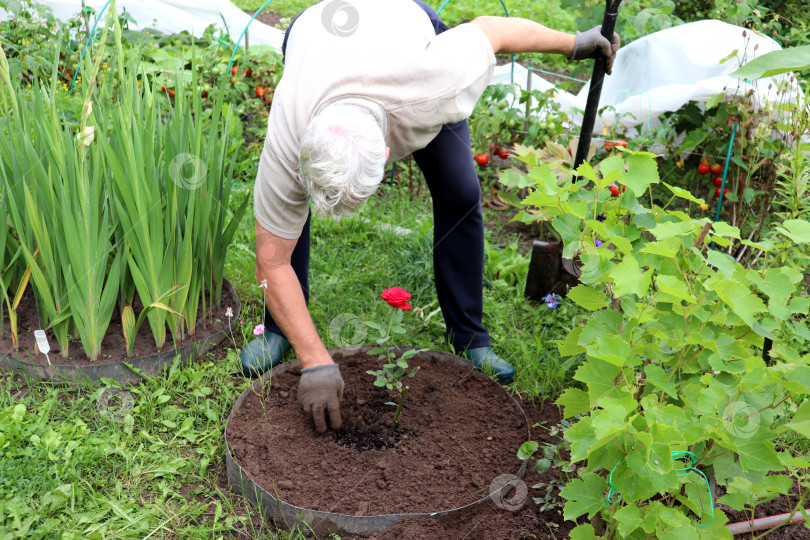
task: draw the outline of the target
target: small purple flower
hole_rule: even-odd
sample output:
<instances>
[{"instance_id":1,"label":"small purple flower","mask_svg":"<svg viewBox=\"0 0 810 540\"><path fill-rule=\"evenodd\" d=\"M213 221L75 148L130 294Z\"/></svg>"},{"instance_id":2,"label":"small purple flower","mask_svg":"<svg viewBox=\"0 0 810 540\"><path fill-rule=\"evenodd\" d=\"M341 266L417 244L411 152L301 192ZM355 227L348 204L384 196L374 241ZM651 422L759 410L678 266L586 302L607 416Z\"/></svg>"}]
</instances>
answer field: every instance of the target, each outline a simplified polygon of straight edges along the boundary
<instances>
[{"instance_id":1,"label":"small purple flower","mask_svg":"<svg viewBox=\"0 0 810 540\"><path fill-rule=\"evenodd\" d=\"M550 293L545 296L544 300L548 308L554 309L558 307L560 302L560 297L554 293Z\"/></svg>"},{"instance_id":2,"label":"small purple flower","mask_svg":"<svg viewBox=\"0 0 810 540\"><path fill-rule=\"evenodd\" d=\"M601 214L596 217L596 220L600 222L604 222L606 220L606 216L603 214Z\"/></svg>"},{"instance_id":3,"label":"small purple flower","mask_svg":"<svg viewBox=\"0 0 810 540\"><path fill-rule=\"evenodd\" d=\"M604 242L597 238L594 242L596 247L598 248L604 244Z\"/></svg>"}]
</instances>

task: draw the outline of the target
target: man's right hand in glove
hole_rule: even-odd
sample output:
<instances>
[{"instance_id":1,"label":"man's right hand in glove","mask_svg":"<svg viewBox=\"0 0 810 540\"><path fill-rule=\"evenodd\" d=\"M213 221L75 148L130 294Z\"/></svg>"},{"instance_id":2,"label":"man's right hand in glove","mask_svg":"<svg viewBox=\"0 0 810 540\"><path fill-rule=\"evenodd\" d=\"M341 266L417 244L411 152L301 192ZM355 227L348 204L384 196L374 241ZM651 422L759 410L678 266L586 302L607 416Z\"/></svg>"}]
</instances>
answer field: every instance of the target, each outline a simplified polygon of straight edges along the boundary
<instances>
[{"instance_id":1,"label":"man's right hand in glove","mask_svg":"<svg viewBox=\"0 0 810 540\"><path fill-rule=\"evenodd\" d=\"M327 425L325 415L327 411L332 429L337 429L341 427L340 403L343 394L344 384L337 364L323 364L302 369L297 395L298 401L307 417L313 421L317 432L322 433L326 431Z\"/></svg>"},{"instance_id":2,"label":"man's right hand in glove","mask_svg":"<svg viewBox=\"0 0 810 540\"><path fill-rule=\"evenodd\" d=\"M259 283L266 284L265 302L274 319L297 353L303 367L297 394L299 403L307 416L311 418L318 432L324 432L327 428L326 413L332 428L337 429L341 426L340 405L344 386L338 365L334 362L320 339L309 314L302 288L291 265L291 256L298 239L285 239L272 234L256 222L256 276Z\"/></svg>"}]
</instances>

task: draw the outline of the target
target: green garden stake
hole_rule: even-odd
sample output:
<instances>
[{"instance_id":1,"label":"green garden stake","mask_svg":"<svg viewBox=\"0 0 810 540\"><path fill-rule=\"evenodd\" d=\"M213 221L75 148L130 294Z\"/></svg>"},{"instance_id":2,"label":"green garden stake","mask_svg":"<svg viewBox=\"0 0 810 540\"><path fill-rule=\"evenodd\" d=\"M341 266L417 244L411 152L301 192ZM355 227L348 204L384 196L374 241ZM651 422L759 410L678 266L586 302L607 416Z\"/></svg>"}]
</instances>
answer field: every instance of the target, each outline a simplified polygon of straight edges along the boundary
<instances>
[{"instance_id":1,"label":"green garden stake","mask_svg":"<svg viewBox=\"0 0 810 540\"><path fill-rule=\"evenodd\" d=\"M733 128L728 150L727 153L720 192L720 196L718 198L718 202L716 214L714 221L719 222L722 205L725 198L724 193L730 161L736 134L738 127L738 122L735 122Z\"/></svg>"},{"instance_id":2,"label":"green garden stake","mask_svg":"<svg viewBox=\"0 0 810 540\"><path fill-rule=\"evenodd\" d=\"M248 31L249 26L258 15L272 0L267 0L253 15L248 23L243 30L235 44L231 55L226 73L229 73L231 71L234 58L239 45L242 39Z\"/></svg>"}]
</instances>

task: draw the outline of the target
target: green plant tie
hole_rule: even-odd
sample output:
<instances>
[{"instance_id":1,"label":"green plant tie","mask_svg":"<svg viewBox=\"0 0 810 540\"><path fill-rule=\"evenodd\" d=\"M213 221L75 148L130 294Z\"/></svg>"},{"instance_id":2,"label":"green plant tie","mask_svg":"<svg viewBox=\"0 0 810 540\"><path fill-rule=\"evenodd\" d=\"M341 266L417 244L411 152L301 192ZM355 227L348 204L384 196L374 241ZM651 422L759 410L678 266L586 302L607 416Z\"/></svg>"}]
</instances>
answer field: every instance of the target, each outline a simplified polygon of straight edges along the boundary
<instances>
[{"instance_id":1,"label":"green plant tie","mask_svg":"<svg viewBox=\"0 0 810 540\"><path fill-rule=\"evenodd\" d=\"M97 15L93 26L78 63L70 86L69 93L72 93L81 66L86 54L88 48L93 39L97 27L105 11L112 0L108 0L106 3Z\"/></svg>"},{"instance_id":2,"label":"green plant tie","mask_svg":"<svg viewBox=\"0 0 810 540\"><path fill-rule=\"evenodd\" d=\"M273 0L267 0L253 15L250 20L241 33L238 39L235 44L228 64L227 73L231 71L234 58L239 45L242 39L247 32L250 25L264 8Z\"/></svg>"},{"instance_id":3,"label":"green plant tie","mask_svg":"<svg viewBox=\"0 0 810 540\"><path fill-rule=\"evenodd\" d=\"M707 527L713 523L714 519L714 505L712 491L708 479L704 473L695 467L698 461L696 456L693 452L685 451L671 451L672 460L682 460L688 462L689 466L673 469L681 474L677 474L678 477L688 476L689 472L694 472L698 474L704 479L709 497L711 520L707 523L699 526L699 528ZM615 470L623 461L619 461L612 469L609 476L608 481L610 488L605 498L605 504L610 506L619 503L622 499L621 495L614 486L612 481Z\"/></svg>"}]
</instances>

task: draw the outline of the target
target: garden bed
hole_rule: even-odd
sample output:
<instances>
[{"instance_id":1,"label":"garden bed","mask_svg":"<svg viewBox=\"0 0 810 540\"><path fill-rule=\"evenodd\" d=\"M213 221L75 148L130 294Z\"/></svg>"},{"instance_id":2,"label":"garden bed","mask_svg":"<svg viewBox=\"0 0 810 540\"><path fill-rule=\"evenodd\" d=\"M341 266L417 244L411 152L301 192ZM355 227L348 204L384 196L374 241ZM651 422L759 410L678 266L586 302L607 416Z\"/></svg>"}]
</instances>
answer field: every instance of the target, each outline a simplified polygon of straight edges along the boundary
<instances>
[{"instance_id":1,"label":"garden bed","mask_svg":"<svg viewBox=\"0 0 810 540\"><path fill-rule=\"evenodd\" d=\"M25 371L34 378L61 380L88 379L94 381L101 377L109 377L124 383L134 383L140 381L140 376L124 364L129 364L145 375L152 376L159 374L164 364L169 363L178 353L185 362L194 354L205 352L229 335L229 325L237 322L242 306L231 283L225 282L222 291L221 309L218 309L213 321L206 318L202 308L199 312L195 334L173 344L170 338L161 350L157 349L147 323L142 326L135 339L132 356L128 356L120 314L113 317L102 341L102 356L94 363L85 353L79 338L70 340L69 356L63 357L55 338L50 331L46 332L52 348L48 355L48 359L35 348L34 331L39 328L39 320L32 293L25 295L17 311L20 349L15 353L10 335L7 331L0 339L0 369ZM233 317L229 319L224 315L227 307L232 308ZM206 305L210 302L206 294Z\"/></svg>"},{"instance_id":2,"label":"garden bed","mask_svg":"<svg viewBox=\"0 0 810 540\"><path fill-rule=\"evenodd\" d=\"M452 356L428 351L411 360L422 369L409 383L410 391L398 430L392 435L390 429L394 408L386 403L396 398L386 390L373 386L374 377L365 372L379 367L379 360L360 351L334 353L346 385L342 404L343 428L317 435L294 399L300 373L297 363L257 384L237 404L226 429L226 443L245 477L285 503L306 509L350 516L399 515L394 523L405 514L427 514L461 508L485 500L493 490L493 480L502 475L515 476L523 467L515 452L529 435L526 419L514 400L494 380L471 370L465 362L453 363ZM232 483L239 481L239 475L229 474Z\"/></svg>"}]
</instances>

